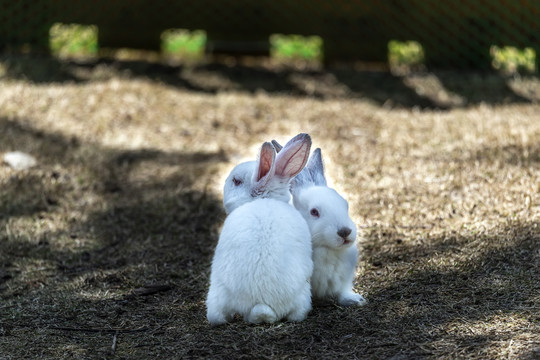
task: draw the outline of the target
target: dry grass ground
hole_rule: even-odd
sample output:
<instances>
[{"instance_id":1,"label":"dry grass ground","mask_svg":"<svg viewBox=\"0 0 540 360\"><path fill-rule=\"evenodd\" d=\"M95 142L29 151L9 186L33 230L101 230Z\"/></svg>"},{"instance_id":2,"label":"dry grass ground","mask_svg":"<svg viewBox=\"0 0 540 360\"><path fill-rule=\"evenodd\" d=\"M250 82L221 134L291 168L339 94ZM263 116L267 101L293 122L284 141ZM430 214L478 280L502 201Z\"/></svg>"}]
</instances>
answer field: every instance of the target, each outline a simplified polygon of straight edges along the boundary
<instances>
[{"instance_id":1,"label":"dry grass ground","mask_svg":"<svg viewBox=\"0 0 540 360\"><path fill-rule=\"evenodd\" d=\"M35 155L40 165L21 172L0 165L0 359L106 359L263 358L449 358L510 358L531 359L540 357L540 86L537 78L503 78L485 74L444 72L396 76L383 72L338 70L294 70L263 64L213 64L187 68L140 62L103 61L96 64L60 63L45 59L2 58L0 64L0 153L17 149ZM273 138L283 141L301 131L309 132L327 160L327 168L335 186L346 195L363 238L358 242L362 254L355 287L370 300L364 308L344 308L331 304L316 304L306 322L253 326L240 321L213 329L206 322L204 300L208 285L209 267L224 215L221 205L221 182L234 164L253 155L261 142Z\"/></svg>"}]
</instances>

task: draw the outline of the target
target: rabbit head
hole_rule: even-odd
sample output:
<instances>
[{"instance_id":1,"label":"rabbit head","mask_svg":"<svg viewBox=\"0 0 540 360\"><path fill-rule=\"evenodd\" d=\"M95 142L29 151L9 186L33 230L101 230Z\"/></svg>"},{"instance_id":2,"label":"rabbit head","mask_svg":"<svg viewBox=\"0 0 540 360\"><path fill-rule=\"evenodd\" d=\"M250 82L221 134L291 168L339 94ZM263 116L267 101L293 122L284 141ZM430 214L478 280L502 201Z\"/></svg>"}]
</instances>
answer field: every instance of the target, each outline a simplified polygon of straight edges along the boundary
<instances>
[{"instance_id":1,"label":"rabbit head","mask_svg":"<svg viewBox=\"0 0 540 360\"><path fill-rule=\"evenodd\" d=\"M277 155L274 146L270 143L265 141L260 150L258 160L239 164L233 169L225 181L224 190L224 205L227 215L243 204L259 198L271 198L287 202L291 199L289 189L291 179L301 172L307 162L311 146L311 137L307 134L299 134L289 141Z\"/></svg>"},{"instance_id":2,"label":"rabbit head","mask_svg":"<svg viewBox=\"0 0 540 360\"><path fill-rule=\"evenodd\" d=\"M344 248L349 247L355 242L357 231L356 226L350 217L348 212L349 208L348 203L338 192L333 189L328 187L324 173L324 166L322 160L321 150L318 147L313 153L307 165L304 169L293 181L291 189L293 194L293 203L295 207L302 215L308 224L312 236L313 246L323 246L331 248Z\"/></svg>"},{"instance_id":3,"label":"rabbit head","mask_svg":"<svg viewBox=\"0 0 540 360\"><path fill-rule=\"evenodd\" d=\"M325 186L313 186L308 188L298 191L298 195L292 198L295 207L302 215L306 221L310 230L314 247L319 246L325 246L331 248L349 247L355 242L357 230L355 225L349 216L348 211L348 202L334 190Z\"/></svg>"}]
</instances>

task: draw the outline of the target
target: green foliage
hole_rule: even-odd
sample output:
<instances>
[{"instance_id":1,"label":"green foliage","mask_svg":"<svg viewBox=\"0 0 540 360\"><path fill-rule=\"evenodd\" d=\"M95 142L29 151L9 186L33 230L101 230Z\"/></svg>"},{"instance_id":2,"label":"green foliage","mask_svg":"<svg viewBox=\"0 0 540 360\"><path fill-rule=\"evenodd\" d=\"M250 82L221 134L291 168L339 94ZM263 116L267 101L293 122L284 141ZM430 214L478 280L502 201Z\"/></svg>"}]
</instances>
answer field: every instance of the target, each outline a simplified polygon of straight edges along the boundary
<instances>
[{"instance_id":1,"label":"green foliage","mask_svg":"<svg viewBox=\"0 0 540 360\"><path fill-rule=\"evenodd\" d=\"M306 60L311 61L321 61L323 57L323 40L318 36L285 35L279 34L270 35L270 43L271 47L270 52L271 56L280 59Z\"/></svg>"},{"instance_id":2,"label":"green foliage","mask_svg":"<svg viewBox=\"0 0 540 360\"><path fill-rule=\"evenodd\" d=\"M509 46L503 47L493 46L490 48L490 52L492 59L492 66L496 69L503 72L508 73L527 72L532 73L536 71L536 52L531 48L526 48L522 50Z\"/></svg>"},{"instance_id":3,"label":"green foliage","mask_svg":"<svg viewBox=\"0 0 540 360\"><path fill-rule=\"evenodd\" d=\"M395 40L391 40L388 44L388 59L390 66L405 67L412 67L421 65L424 63L425 57L423 48L421 44L415 41L409 41L403 42Z\"/></svg>"},{"instance_id":4,"label":"green foliage","mask_svg":"<svg viewBox=\"0 0 540 360\"><path fill-rule=\"evenodd\" d=\"M97 54L98 50L98 27L93 25L68 24L56 23L50 28L49 35L50 33L49 41L51 53L56 56L62 57L77 56L93 56Z\"/></svg>"},{"instance_id":5,"label":"green foliage","mask_svg":"<svg viewBox=\"0 0 540 360\"><path fill-rule=\"evenodd\" d=\"M204 54L207 39L205 31L201 30L190 31L183 29L170 29L163 32L161 36L161 42L162 52L166 55L175 57L190 58L201 58Z\"/></svg>"}]
</instances>

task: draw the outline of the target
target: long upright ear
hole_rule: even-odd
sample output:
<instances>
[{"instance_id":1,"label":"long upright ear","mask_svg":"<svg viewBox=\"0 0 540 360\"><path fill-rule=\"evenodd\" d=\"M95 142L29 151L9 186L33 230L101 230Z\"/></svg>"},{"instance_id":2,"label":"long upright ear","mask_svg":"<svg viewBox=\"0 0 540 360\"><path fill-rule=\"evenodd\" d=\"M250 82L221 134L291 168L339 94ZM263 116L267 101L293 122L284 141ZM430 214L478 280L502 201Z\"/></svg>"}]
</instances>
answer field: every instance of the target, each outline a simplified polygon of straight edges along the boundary
<instances>
[{"instance_id":1,"label":"long upright ear","mask_svg":"<svg viewBox=\"0 0 540 360\"><path fill-rule=\"evenodd\" d=\"M256 168L253 178L252 192L257 193L266 186L275 173L276 155L274 148L271 143L266 142L261 146L259 157L257 161Z\"/></svg>"},{"instance_id":2,"label":"long upright ear","mask_svg":"<svg viewBox=\"0 0 540 360\"><path fill-rule=\"evenodd\" d=\"M309 135L303 133L297 135L286 144L279 153L276 158L275 175L285 178L292 178L302 171L306 164L308 159L311 146L311 139Z\"/></svg>"},{"instance_id":3,"label":"long upright ear","mask_svg":"<svg viewBox=\"0 0 540 360\"><path fill-rule=\"evenodd\" d=\"M278 154L281 150L282 150L283 146L279 144L276 140L272 140L271 142L275 149Z\"/></svg>"},{"instance_id":4,"label":"long upright ear","mask_svg":"<svg viewBox=\"0 0 540 360\"><path fill-rule=\"evenodd\" d=\"M291 184L291 190L294 194L303 188L315 186L327 186L326 180L324 174L324 166L322 160L321 149L317 147L313 152L306 166L293 180Z\"/></svg>"},{"instance_id":5,"label":"long upright ear","mask_svg":"<svg viewBox=\"0 0 540 360\"><path fill-rule=\"evenodd\" d=\"M322 159L321 149L317 147L313 152L306 167L309 172L314 185L321 186L327 186L327 184L324 173L324 165Z\"/></svg>"}]
</instances>

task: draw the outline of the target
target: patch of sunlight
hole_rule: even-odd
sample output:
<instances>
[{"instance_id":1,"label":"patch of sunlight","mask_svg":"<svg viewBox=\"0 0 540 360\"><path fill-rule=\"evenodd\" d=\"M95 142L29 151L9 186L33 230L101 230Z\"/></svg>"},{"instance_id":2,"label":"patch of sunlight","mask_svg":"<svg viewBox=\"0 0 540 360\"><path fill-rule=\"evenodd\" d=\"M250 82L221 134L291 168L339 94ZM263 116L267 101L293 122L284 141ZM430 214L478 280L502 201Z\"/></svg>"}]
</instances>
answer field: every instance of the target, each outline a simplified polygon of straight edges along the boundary
<instances>
[{"instance_id":1,"label":"patch of sunlight","mask_svg":"<svg viewBox=\"0 0 540 360\"><path fill-rule=\"evenodd\" d=\"M199 60L204 57L207 40L206 32L202 30L168 29L161 33L161 47L162 53L166 58L174 60Z\"/></svg>"},{"instance_id":2,"label":"patch of sunlight","mask_svg":"<svg viewBox=\"0 0 540 360\"><path fill-rule=\"evenodd\" d=\"M281 60L297 60L317 62L321 62L323 58L323 39L318 36L285 35L282 34L274 34L270 36L270 57Z\"/></svg>"},{"instance_id":3,"label":"patch of sunlight","mask_svg":"<svg viewBox=\"0 0 540 360\"><path fill-rule=\"evenodd\" d=\"M423 67L425 60L425 55L423 47L418 41L405 41L405 42L394 40L388 42L388 62L391 69L396 70L400 72L414 70Z\"/></svg>"},{"instance_id":4,"label":"patch of sunlight","mask_svg":"<svg viewBox=\"0 0 540 360\"><path fill-rule=\"evenodd\" d=\"M532 73L536 72L536 54L534 49L528 47L523 49L519 49L515 47L509 46L500 47L493 45L490 49L490 54L492 58L492 64L493 68L504 73L512 74L521 72Z\"/></svg>"},{"instance_id":5,"label":"patch of sunlight","mask_svg":"<svg viewBox=\"0 0 540 360\"><path fill-rule=\"evenodd\" d=\"M56 23L51 26L49 33L49 46L52 55L60 58L79 57L92 57L97 55L98 51L98 27L95 25L70 24Z\"/></svg>"}]
</instances>

